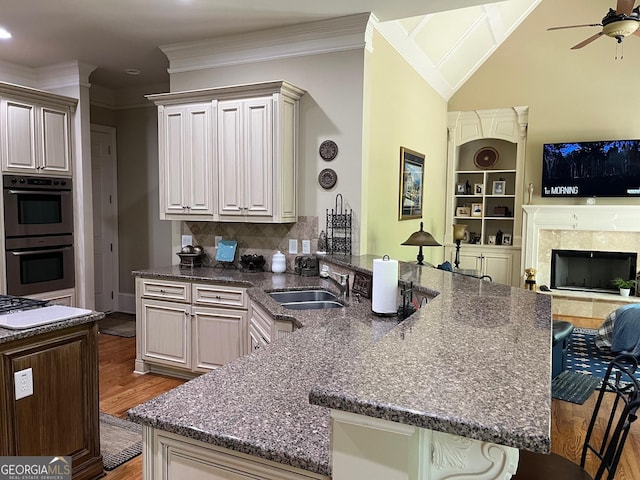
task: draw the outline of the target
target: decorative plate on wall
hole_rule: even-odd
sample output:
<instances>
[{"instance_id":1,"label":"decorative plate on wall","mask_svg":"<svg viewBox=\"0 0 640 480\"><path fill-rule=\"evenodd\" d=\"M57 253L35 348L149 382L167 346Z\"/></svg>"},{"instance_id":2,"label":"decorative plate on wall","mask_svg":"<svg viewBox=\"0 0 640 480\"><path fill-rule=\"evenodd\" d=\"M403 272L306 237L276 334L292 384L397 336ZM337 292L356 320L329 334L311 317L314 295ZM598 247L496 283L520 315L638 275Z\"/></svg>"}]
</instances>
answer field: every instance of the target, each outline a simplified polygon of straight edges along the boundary
<instances>
[{"instance_id":1,"label":"decorative plate on wall","mask_svg":"<svg viewBox=\"0 0 640 480\"><path fill-rule=\"evenodd\" d=\"M496 164L499 158L499 154L495 148L486 146L479 149L475 154L473 160L476 167L485 169L490 168Z\"/></svg>"},{"instance_id":2,"label":"decorative plate on wall","mask_svg":"<svg viewBox=\"0 0 640 480\"><path fill-rule=\"evenodd\" d=\"M334 141L330 140L326 140L321 143L319 149L319 153L322 159L329 161L335 159L338 153L338 146Z\"/></svg>"},{"instance_id":3,"label":"decorative plate on wall","mask_svg":"<svg viewBox=\"0 0 640 480\"><path fill-rule=\"evenodd\" d=\"M337 175L335 171L331 169L327 168L328 169L323 169L320 173L318 177L319 184L325 189L329 189L335 186L337 179Z\"/></svg>"}]
</instances>

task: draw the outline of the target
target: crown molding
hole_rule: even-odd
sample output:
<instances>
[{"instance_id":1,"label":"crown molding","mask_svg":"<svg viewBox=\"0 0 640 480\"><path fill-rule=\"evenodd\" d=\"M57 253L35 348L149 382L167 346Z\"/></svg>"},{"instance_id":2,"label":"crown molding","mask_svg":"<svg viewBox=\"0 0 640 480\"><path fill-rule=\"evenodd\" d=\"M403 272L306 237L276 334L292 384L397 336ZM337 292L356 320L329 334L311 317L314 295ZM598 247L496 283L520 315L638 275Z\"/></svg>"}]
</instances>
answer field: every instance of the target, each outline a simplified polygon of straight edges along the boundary
<instances>
[{"instance_id":1,"label":"crown molding","mask_svg":"<svg viewBox=\"0 0 640 480\"><path fill-rule=\"evenodd\" d=\"M70 87L77 87L79 86L88 88L92 85L89 82L89 76L98 66L77 61L71 61L69 62L61 63L36 69L39 78L38 87L42 89L53 90Z\"/></svg>"},{"instance_id":2,"label":"crown molding","mask_svg":"<svg viewBox=\"0 0 640 480\"><path fill-rule=\"evenodd\" d=\"M33 68L19 65L3 61L0 61L0 81L19 85L23 85L34 88L38 87L38 78L36 72Z\"/></svg>"},{"instance_id":3,"label":"crown molding","mask_svg":"<svg viewBox=\"0 0 640 480\"><path fill-rule=\"evenodd\" d=\"M170 74L234 65L287 58L366 48L366 31L369 26L370 13L364 13L343 17L299 24L243 34L232 35L200 41L160 46L160 48L169 60L170 66L168 70Z\"/></svg>"}]
</instances>

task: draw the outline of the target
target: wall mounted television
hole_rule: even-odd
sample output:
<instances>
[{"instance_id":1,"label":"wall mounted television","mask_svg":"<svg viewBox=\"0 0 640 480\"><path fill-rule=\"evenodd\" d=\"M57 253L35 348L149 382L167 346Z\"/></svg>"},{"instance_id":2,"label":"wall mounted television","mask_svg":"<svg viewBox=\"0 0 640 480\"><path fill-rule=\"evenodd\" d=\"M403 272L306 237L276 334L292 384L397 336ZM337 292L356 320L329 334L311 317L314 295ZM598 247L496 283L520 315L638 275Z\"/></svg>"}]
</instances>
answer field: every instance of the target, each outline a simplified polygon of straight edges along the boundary
<instances>
[{"instance_id":1,"label":"wall mounted television","mask_svg":"<svg viewBox=\"0 0 640 480\"><path fill-rule=\"evenodd\" d=\"M542 197L640 197L640 140L614 140L612 141L598 141L543 144Z\"/></svg>"}]
</instances>

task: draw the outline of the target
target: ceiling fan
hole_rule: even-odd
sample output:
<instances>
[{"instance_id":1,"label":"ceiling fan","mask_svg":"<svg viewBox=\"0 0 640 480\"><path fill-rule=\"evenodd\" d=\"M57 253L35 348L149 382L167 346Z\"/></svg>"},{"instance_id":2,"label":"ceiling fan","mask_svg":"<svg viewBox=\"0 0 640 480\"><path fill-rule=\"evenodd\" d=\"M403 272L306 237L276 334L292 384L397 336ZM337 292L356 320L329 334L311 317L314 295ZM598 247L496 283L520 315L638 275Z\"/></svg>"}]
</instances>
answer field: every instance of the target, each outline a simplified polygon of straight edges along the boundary
<instances>
[{"instance_id":1,"label":"ceiling fan","mask_svg":"<svg viewBox=\"0 0 640 480\"><path fill-rule=\"evenodd\" d=\"M577 25L554 27L548 28L548 30L554 30L583 27L592 27L601 26L602 30L570 48L572 49L579 49L589 44L604 35L617 39L618 44L622 42L624 38L632 34L640 36L640 5L633 8L636 0L617 0L616 10L610 8L601 23Z\"/></svg>"}]
</instances>

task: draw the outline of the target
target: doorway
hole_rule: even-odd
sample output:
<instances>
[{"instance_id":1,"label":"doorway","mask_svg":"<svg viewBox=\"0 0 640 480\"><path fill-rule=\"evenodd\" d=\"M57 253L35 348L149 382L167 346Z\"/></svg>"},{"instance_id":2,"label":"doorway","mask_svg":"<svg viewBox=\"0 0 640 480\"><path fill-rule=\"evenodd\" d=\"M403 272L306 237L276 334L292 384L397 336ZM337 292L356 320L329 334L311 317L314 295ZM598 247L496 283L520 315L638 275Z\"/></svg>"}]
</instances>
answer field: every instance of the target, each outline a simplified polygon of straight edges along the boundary
<instances>
[{"instance_id":1,"label":"doorway","mask_svg":"<svg viewBox=\"0 0 640 480\"><path fill-rule=\"evenodd\" d=\"M118 225L117 190L116 130L112 127L91 124L92 181L93 197L95 298L95 310L105 312L118 311L119 274L118 267Z\"/></svg>"}]
</instances>

